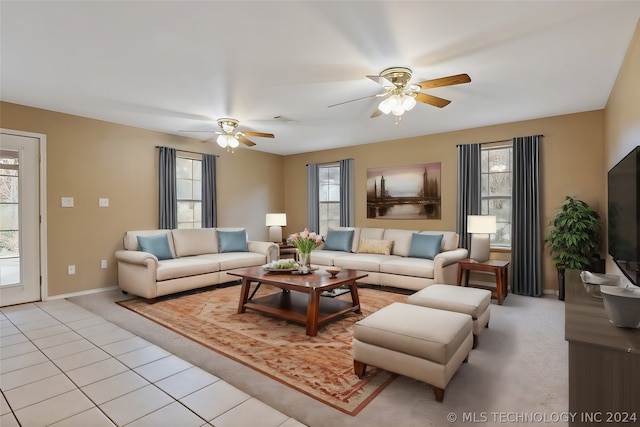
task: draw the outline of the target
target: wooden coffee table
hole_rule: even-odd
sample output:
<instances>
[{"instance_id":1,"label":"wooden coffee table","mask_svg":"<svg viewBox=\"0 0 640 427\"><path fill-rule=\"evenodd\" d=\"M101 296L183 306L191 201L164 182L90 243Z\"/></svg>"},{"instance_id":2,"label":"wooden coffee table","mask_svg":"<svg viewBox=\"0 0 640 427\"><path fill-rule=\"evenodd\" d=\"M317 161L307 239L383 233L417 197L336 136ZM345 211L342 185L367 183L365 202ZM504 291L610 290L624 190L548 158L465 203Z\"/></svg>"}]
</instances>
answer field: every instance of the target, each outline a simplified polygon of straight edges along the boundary
<instances>
[{"instance_id":1,"label":"wooden coffee table","mask_svg":"<svg viewBox=\"0 0 640 427\"><path fill-rule=\"evenodd\" d=\"M306 334L310 336L316 336L318 327L346 313L353 311L357 313L361 313L356 281L368 275L357 270L343 269L334 279L321 267L317 270L305 275L295 275L288 272L270 272L261 267L252 267L228 271L228 274L243 278L238 309L239 314L244 313L247 308L287 320L306 325ZM249 298L251 282L270 285L281 289L284 291L258 298ZM352 302L321 296L322 292L339 287L344 285L349 287Z\"/></svg>"}]
</instances>

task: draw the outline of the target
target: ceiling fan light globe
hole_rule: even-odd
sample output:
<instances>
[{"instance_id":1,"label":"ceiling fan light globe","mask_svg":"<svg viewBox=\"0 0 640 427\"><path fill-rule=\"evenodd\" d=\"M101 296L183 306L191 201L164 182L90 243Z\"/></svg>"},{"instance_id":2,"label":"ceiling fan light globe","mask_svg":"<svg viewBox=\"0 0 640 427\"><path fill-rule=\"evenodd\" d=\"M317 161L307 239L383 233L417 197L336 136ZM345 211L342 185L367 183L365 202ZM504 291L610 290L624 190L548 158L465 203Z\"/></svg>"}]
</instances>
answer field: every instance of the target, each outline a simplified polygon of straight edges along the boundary
<instances>
[{"instance_id":1,"label":"ceiling fan light globe","mask_svg":"<svg viewBox=\"0 0 640 427\"><path fill-rule=\"evenodd\" d=\"M402 98L402 106L406 112L410 110L416 105L416 101L414 97L406 95L405 94Z\"/></svg>"},{"instance_id":2,"label":"ceiling fan light globe","mask_svg":"<svg viewBox=\"0 0 640 427\"><path fill-rule=\"evenodd\" d=\"M391 107L389 102L389 99L384 99L386 100L381 101L378 107L378 108L381 112L385 114L389 114L391 111Z\"/></svg>"},{"instance_id":3,"label":"ceiling fan light globe","mask_svg":"<svg viewBox=\"0 0 640 427\"><path fill-rule=\"evenodd\" d=\"M396 108L393 108L391 111L392 114L396 116L400 116L404 114L405 110L401 105Z\"/></svg>"},{"instance_id":4,"label":"ceiling fan light globe","mask_svg":"<svg viewBox=\"0 0 640 427\"><path fill-rule=\"evenodd\" d=\"M226 148L228 144L227 141L227 135L219 135L216 140L217 144L222 148Z\"/></svg>"},{"instance_id":5,"label":"ceiling fan light globe","mask_svg":"<svg viewBox=\"0 0 640 427\"><path fill-rule=\"evenodd\" d=\"M228 144L231 148L235 148L239 146L239 142L236 138L231 135L228 135L227 141L228 139Z\"/></svg>"}]
</instances>

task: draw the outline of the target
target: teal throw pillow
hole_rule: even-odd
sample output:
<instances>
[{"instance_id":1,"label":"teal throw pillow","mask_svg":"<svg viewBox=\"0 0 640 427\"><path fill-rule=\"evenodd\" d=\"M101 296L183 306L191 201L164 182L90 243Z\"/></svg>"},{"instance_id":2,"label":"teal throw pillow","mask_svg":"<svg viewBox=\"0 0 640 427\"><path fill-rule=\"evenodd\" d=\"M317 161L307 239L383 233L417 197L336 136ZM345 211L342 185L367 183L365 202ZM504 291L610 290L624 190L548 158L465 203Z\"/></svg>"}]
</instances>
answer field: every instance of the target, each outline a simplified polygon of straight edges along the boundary
<instances>
[{"instance_id":1,"label":"teal throw pillow","mask_svg":"<svg viewBox=\"0 0 640 427\"><path fill-rule=\"evenodd\" d=\"M158 234L157 235L145 236L137 236L138 245L141 251L150 253L156 256L160 260L170 259L174 258L171 252L168 241L168 234Z\"/></svg>"},{"instance_id":2,"label":"teal throw pillow","mask_svg":"<svg viewBox=\"0 0 640 427\"><path fill-rule=\"evenodd\" d=\"M436 234L423 234L413 233L411 243L410 250L408 256L429 259L433 260L440 252L441 243L443 238L442 234L434 235Z\"/></svg>"},{"instance_id":3,"label":"teal throw pillow","mask_svg":"<svg viewBox=\"0 0 640 427\"><path fill-rule=\"evenodd\" d=\"M329 250L351 252L353 235L354 235L354 230L329 230L325 239L325 243L323 249Z\"/></svg>"},{"instance_id":4,"label":"teal throw pillow","mask_svg":"<svg viewBox=\"0 0 640 427\"><path fill-rule=\"evenodd\" d=\"M219 253L232 252L248 252L248 247L246 234L246 230L232 231L221 231L217 231L219 246Z\"/></svg>"}]
</instances>

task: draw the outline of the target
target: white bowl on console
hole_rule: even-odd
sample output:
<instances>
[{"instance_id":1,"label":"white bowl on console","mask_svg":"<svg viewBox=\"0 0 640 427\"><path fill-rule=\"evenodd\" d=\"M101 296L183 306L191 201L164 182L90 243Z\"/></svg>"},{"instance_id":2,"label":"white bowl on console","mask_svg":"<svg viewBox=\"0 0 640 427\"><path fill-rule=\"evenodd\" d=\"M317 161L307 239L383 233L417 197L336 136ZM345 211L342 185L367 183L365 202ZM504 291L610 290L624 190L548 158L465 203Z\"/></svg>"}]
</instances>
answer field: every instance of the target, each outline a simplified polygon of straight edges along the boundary
<instances>
[{"instance_id":1,"label":"white bowl on console","mask_svg":"<svg viewBox=\"0 0 640 427\"><path fill-rule=\"evenodd\" d=\"M602 295L605 308L610 321L618 327L635 328L640 324L640 289L635 289L611 286L602 286L600 290Z\"/></svg>"}]
</instances>

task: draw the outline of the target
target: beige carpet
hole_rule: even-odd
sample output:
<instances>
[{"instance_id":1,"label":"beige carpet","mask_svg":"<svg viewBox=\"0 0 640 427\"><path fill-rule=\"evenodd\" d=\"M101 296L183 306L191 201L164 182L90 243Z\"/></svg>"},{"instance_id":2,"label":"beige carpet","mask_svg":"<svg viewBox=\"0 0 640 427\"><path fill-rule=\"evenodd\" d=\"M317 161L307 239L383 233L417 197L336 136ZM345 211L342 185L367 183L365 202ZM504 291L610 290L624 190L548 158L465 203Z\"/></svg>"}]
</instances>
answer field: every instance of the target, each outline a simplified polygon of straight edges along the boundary
<instances>
[{"instance_id":1,"label":"beige carpet","mask_svg":"<svg viewBox=\"0 0 640 427\"><path fill-rule=\"evenodd\" d=\"M305 327L248 310L242 314L237 314L240 286L232 286L159 298L155 305L138 298L120 302L125 307L228 357L233 359L339 410L351 415L357 414L396 377L386 371L370 368L362 380L353 373L352 346L352 328L356 321L395 301L405 301L407 296L365 288L359 290L362 314L350 313L321 327L316 338L305 335ZM255 297L282 291L263 285ZM349 293L338 298L350 299Z\"/></svg>"}]
</instances>

